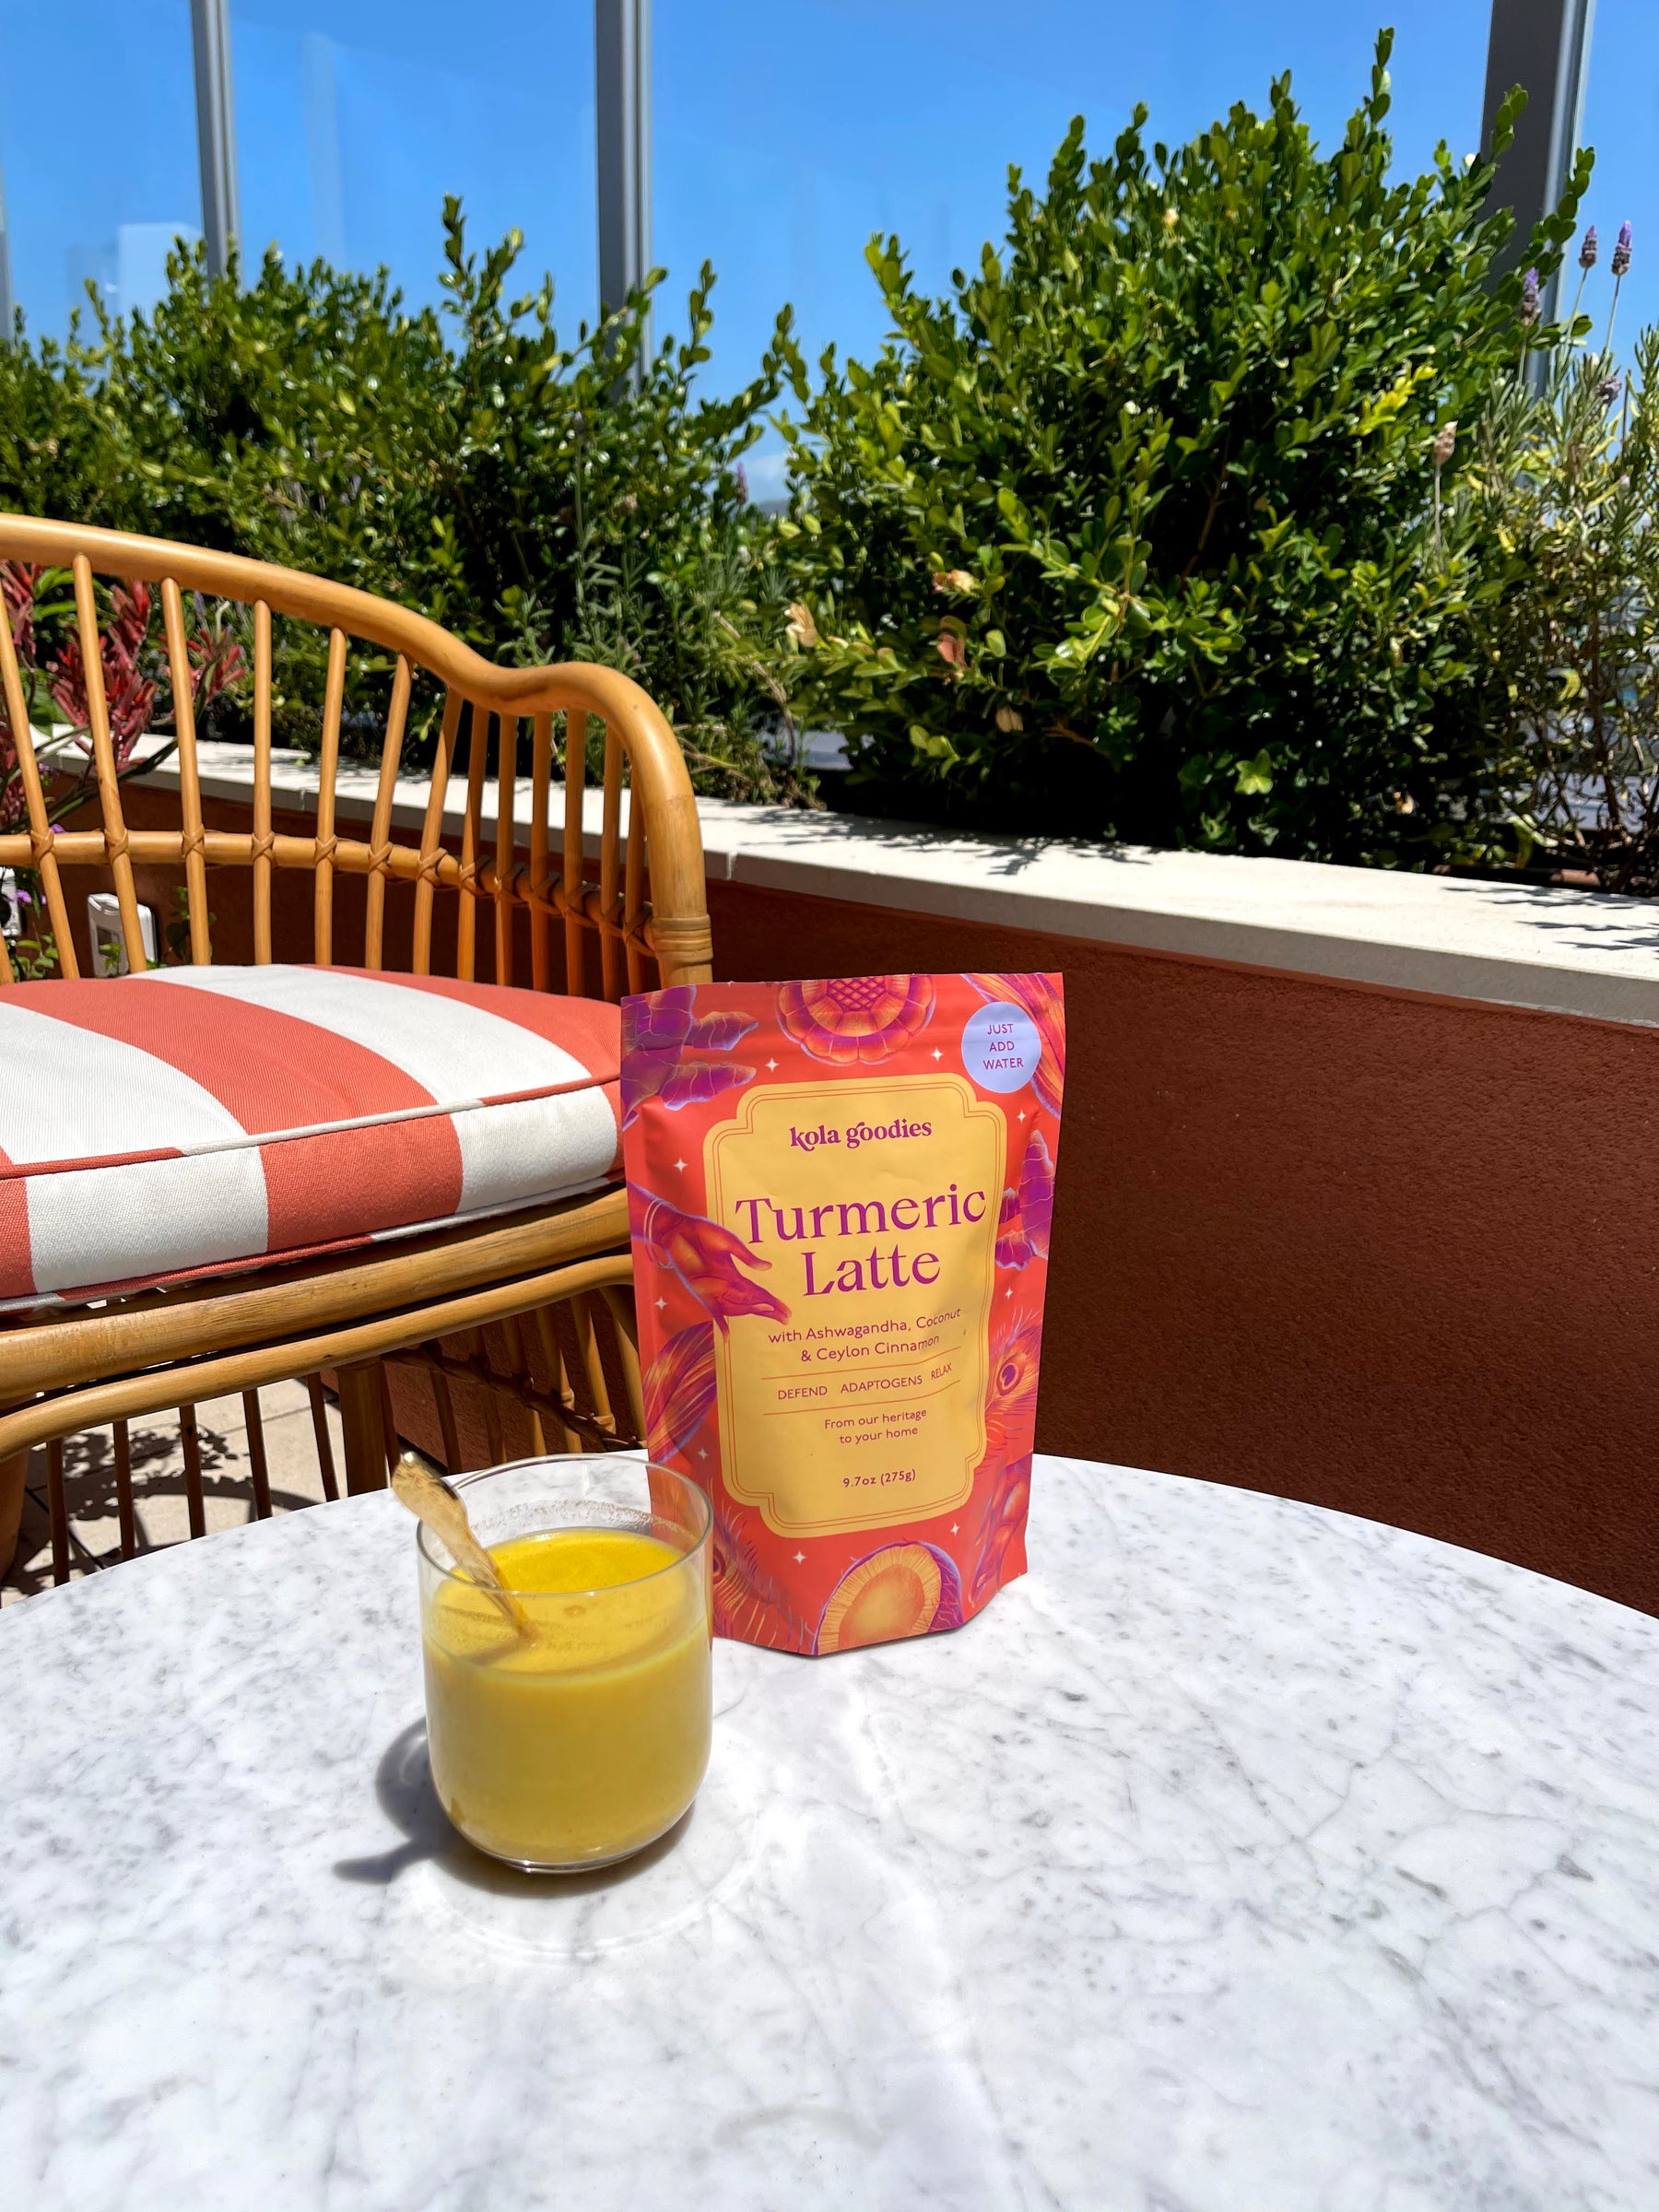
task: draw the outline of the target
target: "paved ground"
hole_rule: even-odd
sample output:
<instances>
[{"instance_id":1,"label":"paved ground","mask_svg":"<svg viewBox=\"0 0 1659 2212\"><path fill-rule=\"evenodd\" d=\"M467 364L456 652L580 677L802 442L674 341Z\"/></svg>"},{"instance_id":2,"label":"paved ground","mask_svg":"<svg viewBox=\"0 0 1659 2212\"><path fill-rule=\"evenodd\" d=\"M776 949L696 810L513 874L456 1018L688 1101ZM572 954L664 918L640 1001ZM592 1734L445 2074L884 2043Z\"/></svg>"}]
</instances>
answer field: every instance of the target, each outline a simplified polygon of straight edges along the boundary
<instances>
[{"instance_id":1,"label":"paved ground","mask_svg":"<svg viewBox=\"0 0 1659 2212\"><path fill-rule=\"evenodd\" d=\"M65 1488L71 1520L71 1575L76 1578L107 1562L121 1563L112 1446L108 1429L70 1439L65 1447ZM141 1551L185 1540L188 1526L182 1454L176 1420L159 1416L154 1422L133 1425L131 1435L135 1509ZM260 1400L274 1514L322 1501L324 1495L316 1456L310 1401L302 1382L287 1382L263 1390ZM197 1408L207 1531L240 1525L253 1515L245 1420L240 1395L203 1403ZM30 1464L20 1537L14 1563L0 1584L0 1606L9 1605L52 1584L45 1452L37 1450ZM331 1401L327 1411L337 1481L344 1487L344 1455L338 1413Z\"/></svg>"}]
</instances>

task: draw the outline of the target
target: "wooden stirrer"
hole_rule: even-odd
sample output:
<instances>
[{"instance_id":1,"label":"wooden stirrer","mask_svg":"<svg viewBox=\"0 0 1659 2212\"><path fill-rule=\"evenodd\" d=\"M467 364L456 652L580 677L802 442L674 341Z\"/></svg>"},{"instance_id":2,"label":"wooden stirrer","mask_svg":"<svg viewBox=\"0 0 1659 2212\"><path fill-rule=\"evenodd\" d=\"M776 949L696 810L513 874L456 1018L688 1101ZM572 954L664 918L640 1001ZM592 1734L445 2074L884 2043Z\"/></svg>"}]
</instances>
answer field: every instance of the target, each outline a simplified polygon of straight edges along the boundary
<instances>
[{"instance_id":1,"label":"wooden stirrer","mask_svg":"<svg viewBox=\"0 0 1659 2212\"><path fill-rule=\"evenodd\" d=\"M391 1476L391 1486L399 1501L440 1538L466 1575L496 1602L521 1638L527 1642L536 1641L536 1629L515 1594L502 1584L495 1562L472 1532L464 1502L433 1468L412 1452L404 1452Z\"/></svg>"}]
</instances>

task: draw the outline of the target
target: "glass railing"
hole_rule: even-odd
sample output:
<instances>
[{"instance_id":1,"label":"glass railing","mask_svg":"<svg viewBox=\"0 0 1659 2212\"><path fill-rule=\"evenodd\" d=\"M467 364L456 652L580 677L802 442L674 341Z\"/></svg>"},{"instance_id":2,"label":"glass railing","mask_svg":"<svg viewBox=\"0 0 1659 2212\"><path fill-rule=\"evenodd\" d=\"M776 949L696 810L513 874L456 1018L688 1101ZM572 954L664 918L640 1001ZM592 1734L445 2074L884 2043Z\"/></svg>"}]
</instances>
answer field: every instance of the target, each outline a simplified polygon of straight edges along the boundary
<instances>
[{"instance_id":1,"label":"glass railing","mask_svg":"<svg viewBox=\"0 0 1659 2212\"><path fill-rule=\"evenodd\" d=\"M441 0L232 0L231 16L243 249L252 261L275 241L290 263L316 257L365 272L386 265L412 304L440 299L442 202L449 193L463 199L470 246L480 251L517 226L525 241L515 289L532 290L545 269L555 274L559 324L592 316L596 295L593 8L582 0L516 0L465 11Z\"/></svg>"},{"instance_id":2,"label":"glass railing","mask_svg":"<svg viewBox=\"0 0 1659 2212\"><path fill-rule=\"evenodd\" d=\"M5 174L11 291L32 336L62 335L89 283L111 312L147 308L165 288L165 259L175 236L199 237L201 218L189 0L78 0L74 7L47 7L33 0L0 0L0 167Z\"/></svg>"},{"instance_id":3,"label":"glass railing","mask_svg":"<svg viewBox=\"0 0 1659 2212\"><path fill-rule=\"evenodd\" d=\"M919 286L936 290L1006 230L1006 170L1015 162L1039 188L1072 116L1086 114L1090 148L1105 153L1139 100L1151 110L1146 138L1180 144L1240 99L1261 112L1273 76L1288 68L1309 124L1324 142L1335 138L1368 88L1377 21L1397 27L1392 70L1398 162L1415 171L1443 135L1459 154L1478 143L1489 15L1486 0L1404 0L1376 12L1319 0L1164 0L1157 7L1102 6L1096 0L1034 0L1012 13L1001 0L801 0L782 12L766 0L658 0L653 26L654 250L679 294L705 255L719 272L711 378L729 389L752 373L781 303L790 301L809 356L832 340L842 352L865 357L880 345L886 319L863 249L873 232L899 233ZM769 488L764 453L750 468L758 492Z\"/></svg>"}]
</instances>

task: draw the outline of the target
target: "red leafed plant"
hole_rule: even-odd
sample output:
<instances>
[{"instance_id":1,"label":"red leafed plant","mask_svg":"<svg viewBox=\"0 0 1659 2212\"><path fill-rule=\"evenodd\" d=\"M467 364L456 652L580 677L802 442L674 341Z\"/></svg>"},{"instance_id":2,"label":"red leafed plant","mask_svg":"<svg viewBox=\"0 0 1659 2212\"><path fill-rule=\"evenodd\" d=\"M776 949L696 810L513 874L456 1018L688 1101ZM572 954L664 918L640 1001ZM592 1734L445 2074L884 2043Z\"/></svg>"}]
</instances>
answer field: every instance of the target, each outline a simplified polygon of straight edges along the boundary
<instances>
[{"instance_id":1,"label":"red leafed plant","mask_svg":"<svg viewBox=\"0 0 1659 2212\"><path fill-rule=\"evenodd\" d=\"M196 602L197 621L187 638L187 652L191 667L194 704L198 712L225 690L237 685L245 675L246 663L241 644L225 619L222 607L209 615L198 595Z\"/></svg>"},{"instance_id":2,"label":"red leafed plant","mask_svg":"<svg viewBox=\"0 0 1659 2212\"><path fill-rule=\"evenodd\" d=\"M61 587L64 573L6 559L0 562L0 596L10 634L25 718L36 735L48 823L60 823L90 796L96 782L86 663L78 629ZM147 583L112 586L100 636L100 659L114 768L118 776L159 764L171 746L135 763L134 748L146 731L175 718L171 702L157 714L158 695L169 673L164 653L150 639L154 601ZM186 641L191 690L197 711L243 677L243 647L220 613L211 615L198 598ZM0 833L15 830L28 822L27 800L18 760L18 738L5 688L0 687ZM55 743L40 747L38 734L55 730ZM27 885L12 894L29 904Z\"/></svg>"},{"instance_id":3,"label":"red leafed plant","mask_svg":"<svg viewBox=\"0 0 1659 2212\"><path fill-rule=\"evenodd\" d=\"M151 616L151 594L148 585L139 581L129 588L117 584L111 593L111 618L100 633L100 662L111 735L117 768L126 765L135 742L149 724L158 688L155 678L146 673L143 657ZM87 673L78 632L72 631L48 669L49 693L65 720L78 732L89 732L91 717L87 687ZM81 740L85 750L90 736Z\"/></svg>"},{"instance_id":4,"label":"red leafed plant","mask_svg":"<svg viewBox=\"0 0 1659 2212\"><path fill-rule=\"evenodd\" d=\"M26 665L32 666L34 655L34 580L39 571L19 563L0 560L0 599L4 604L18 658Z\"/></svg>"},{"instance_id":5,"label":"red leafed plant","mask_svg":"<svg viewBox=\"0 0 1659 2212\"><path fill-rule=\"evenodd\" d=\"M28 701L30 676L35 668L34 571L14 561L0 562L0 601L9 629ZM18 769L18 760L5 691L0 688L0 833L16 830L25 819L25 797Z\"/></svg>"}]
</instances>

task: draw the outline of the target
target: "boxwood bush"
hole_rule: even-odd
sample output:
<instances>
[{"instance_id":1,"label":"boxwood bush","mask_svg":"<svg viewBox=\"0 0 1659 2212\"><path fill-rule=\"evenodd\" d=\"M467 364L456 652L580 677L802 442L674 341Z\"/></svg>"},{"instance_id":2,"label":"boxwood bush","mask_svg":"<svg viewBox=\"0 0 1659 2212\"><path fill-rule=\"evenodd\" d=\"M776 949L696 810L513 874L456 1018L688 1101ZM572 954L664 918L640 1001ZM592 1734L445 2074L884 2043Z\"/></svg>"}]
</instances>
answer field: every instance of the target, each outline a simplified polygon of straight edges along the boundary
<instances>
[{"instance_id":1,"label":"boxwood bush","mask_svg":"<svg viewBox=\"0 0 1659 2212\"><path fill-rule=\"evenodd\" d=\"M1282 78L1262 116L1241 107L1179 149L1144 144L1142 109L1105 159L1088 159L1080 118L1060 148L1041 197L1011 172L1007 241L936 300L914 288L897 238L869 248L893 334L868 365L824 358L816 385L797 355L791 548L800 592L794 623L809 712L847 730L864 805L998 826L1385 864L1490 856L1508 849L1512 716L1496 713L1470 608L1500 585L1493 550L1464 511L1436 523L1436 465L1457 432L1468 451L1487 410L1518 373L1535 294L1492 272L1511 218L1488 212L1492 167L1439 153L1430 173L1391 183L1385 34L1367 96L1332 152L1319 154ZM1533 240L1530 259L1546 276L1559 260L1588 170L1583 160L1559 212Z\"/></svg>"},{"instance_id":2,"label":"boxwood bush","mask_svg":"<svg viewBox=\"0 0 1659 2212\"><path fill-rule=\"evenodd\" d=\"M444 207L444 310L408 312L387 279L313 265L289 271L273 250L250 286L207 276L199 249L170 262L171 289L153 312L75 329L66 344L0 347L0 507L182 539L307 569L414 606L458 631L491 658L600 658L637 677L674 720L702 788L745 795L791 794L789 747L777 741L789 663L778 647L789 590L774 559L773 525L747 500L741 463L780 387L780 353L770 351L755 380L729 400L696 396L712 318L708 266L689 297L686 336L641 358L647 293L599 328L559 336L550 280L516 300L508 291L520 245L516 232L480 257L468 252L459 203ZM317 733L321 659L284 665L281 735L303 743ZM375 743L376 716L367 710L346 732ZM324 640L296 638L293 651L323 653ZM383 672L358 666L360 695Z\"/></svg>"}]
</instances>

